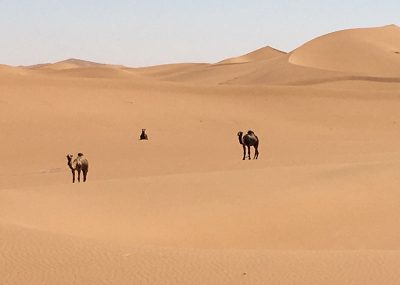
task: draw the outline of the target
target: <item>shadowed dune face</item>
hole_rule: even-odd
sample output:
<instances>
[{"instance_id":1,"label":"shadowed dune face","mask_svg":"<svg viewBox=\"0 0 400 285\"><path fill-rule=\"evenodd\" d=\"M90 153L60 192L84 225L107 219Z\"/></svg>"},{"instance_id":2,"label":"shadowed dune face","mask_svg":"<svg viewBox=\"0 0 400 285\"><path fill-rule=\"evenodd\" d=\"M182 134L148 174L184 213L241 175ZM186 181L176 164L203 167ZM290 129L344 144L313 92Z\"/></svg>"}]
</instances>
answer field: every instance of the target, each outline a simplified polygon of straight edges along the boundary
<instances>
[{"instance_id":1,"label":"shadowed dune face","mask_svg":"<svg viewBox=\"0 0 400 285\"><path fill-rule=\"evenodd\" d=\"M356 29L346 30L332 33L310 41L292 52L289 58L289 62L293 64L320 69L344 72L349 73L357 73L381 76L400 76L400 28L394 25L384 27Z\"/></svg>"}]
</instances>

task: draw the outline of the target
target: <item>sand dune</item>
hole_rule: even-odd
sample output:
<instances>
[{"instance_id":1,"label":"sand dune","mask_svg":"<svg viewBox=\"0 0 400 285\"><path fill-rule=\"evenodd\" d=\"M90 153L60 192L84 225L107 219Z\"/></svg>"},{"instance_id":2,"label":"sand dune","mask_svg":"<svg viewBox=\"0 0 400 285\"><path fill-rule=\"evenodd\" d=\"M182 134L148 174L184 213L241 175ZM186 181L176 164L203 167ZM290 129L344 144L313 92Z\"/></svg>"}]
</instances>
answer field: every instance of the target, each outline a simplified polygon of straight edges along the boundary
<instances>
[{"instance_id":1,"label":"sand dune","mask_svg":"<svg viewBox=\"0 0 400 285\"><path fill-rule=\"evenodd\" d=\"M384 27L374 28L354 29L341 31L322 36L307 43L292 52L288 61L293 64L327 70L366 74L380 76L400 76L400 28L394 25Z\"/></svg>"},{"instance_id":2,"label":"sand dune","mask_svg":"<svg viewBox=\"0 0 400 285\"><path fill-rule=\"evenodd\" d=\"M399 204L400 134L400 84L394 65L388 64L387 72L383 72L383 64L393 55L386 51L396 44L397 26L334 33L310 42L291 53L285 54L266 48L217 64L177 64L140 68L131 68L74 60L28 68L0 66L0 197L0 284L262 284L397 284L399 279L400 249ZM65 155L83 152L90 162L88 182L72 185ZM235 134L253 129L260 139L260 160L242 161L242 149ZM340 58L346 59L351 53L332 43L338 40L353 51L363 47L364 53L352 57L354 69ZM141 128L146 128L150 140L139 141ZM364 65L369 67L364 74L355 69ZM331 55L331 48L337 49L335 57ZM378 63L372 53L383 60Z\"/></svg>"},{"instance_id":3,"label":"sand dune","mask_svg":"<svg viewBox=\"0 0 400 285\"><path fill-rule=\"evenodd\" d=\"M83 68L98 67L111 66L115 66L113 65L108 65L94 62L70 58L72 59L69 59L57 62L56 63L40 64L26 67L26 68L33 69L42 69L61 70L70 69Z\"/></svg>"},{"instance_id":4,"label":"sand dune","mask_svg":"<svg viewBox=\"0 0 400 285\"><path fill-rule=\"evenodd\" d=\"M89 78L102 78L106 79L113 78L117 78L134 79L136 74L132 69L122 68L117 68L109 66L102 66L98 67L86 67L66 69L46 70L40 74L57 76L62 77L68 77Z\"/></svg>"},{"instance_id":5,"label":"sand dune","mask_svg":"<svg viewBox=\"0 0 400 285\"><path fill-rule=\"evenodd\" d=\"M26 74L26 71L20 68L16 67L14 67L6 65L0 65L0 76L7 76L18 75L22 75Z\"/></svg>"},{"instance_id":6,"label":"sand dune","mask_svg":"<svg viewBox=\"0 0 400 285\"><path fill-rule=\"evenodd\" d=\"M188 64L168 65L145 68L139 69L140 74L157 78L165 81L183 83L208 85L225 84L228 82L233 83L236 79L241 78L254 73L258 74L264 70L271 71L273 67L268 65L275 59L286 62L285 53L269 47L265 47L241 56L227 59L214 64Z\"/></svg>"},{"instance_id":7,"label":"sand dune","mask_svg":"<svg viewBox=\"0 0 400 285\"><path fill-rule=\"evenodd\" d=\"M127 68L123 66L119 65L104 64L76 59L70 59L62 61L48 64L41 64L24 67L24 69L32 73L32 75L41 75L50 76L69 77L94 78L130 78L134 77L134 72L132 68Z\"/></svg>"},{"instance_id":8,"label":"sand dune","mask_svg":"<svg viewBox=\"0 0 400 285\"><path fill-rule=\"evenodd\" d=\"M70 59L52 64L37 65L28 68L40 72L46 72L63 76L109 78L128 78L133 75L177 83L211 85L219 84L242 85L269 85L273 84L286 85L309 85L335 81L352 81L356 80L373 81L398 82L400 77L400 30L396 25L382 27L345 30L329 34L310 41L288 54L267 46L244 55L223 60L216 64L199 63L173 64L133 69L115 65L109 65L74 59Z\"/></svg>"},{"instance_id":9,"label":"sand dune","mask_svg":"<svg viewBox=\"0 0 400 285\"><path fill-rule=\"evenodd\" d=\"M201 70L205 67L211 64L193 63L187 63L185 64L170 64L155 66L140 68L135 69L142 75L163 80L168 80L168 78L174 77L191 72Z\"/></svg>"},{"instance_id":10,"label":"sand dune","mask_svg":"<svg viewBox=\"0 0 400 285\"><path fill-rule=\"evenodd\" d=\"M165 80L180 82L203 84L264 85L279 84L302 85L318 84L322 82L356 80L398 82L400 77L400 28L392 25L383 27L346 30L333 33L312 40L288 54L283 53L268 47L257 50L246 55L225 60L215 65L204 66L194 69L189 69L179 73L164 77Z\"/></svg>"},{"instance_id":11,"label":"sand dune","mask_svg":"<svg viewBox=\"0 0 400 285\"><path fill-rule=\"evenodd\" d=\"M0 64L0 70L5 70L12 69L12 67L7 65Z\"/></svg>"},{"instance_id":12,"label":"sand dune","mask_svg":"<svg viewBox=\"0 0 400 285\"><path fill-rule=\"evenodd\" d=\"M268 47L261 48L247 54L240 56L223 60L215 64L199 63L176 64L172 64L141 68L137 69L140 74L168 81L183 82L192 82L214 84L234 76L235 72L239 70L240 74L247 71L247 67L243 66L239 67L222 67L223 65L240 64L258 61L268 60L274 58L284 55L285 53L267 46ZM222 80L220 74L227 72L227 74L223 76Z\"/></svg>"},{"instance_id":13,"label":"sand dune","mask_svg":"<svg viewBox=\"0 0 400 285\"><path fill-rule=\"evenodd\" d=\"M241 56L226 59L219 62L216 64L228 64L245 63L249 62L267 60L272 58L279 57L285 54L285 52L283 52L268 46L261 48Z\"/></svg>"}]
</instances>

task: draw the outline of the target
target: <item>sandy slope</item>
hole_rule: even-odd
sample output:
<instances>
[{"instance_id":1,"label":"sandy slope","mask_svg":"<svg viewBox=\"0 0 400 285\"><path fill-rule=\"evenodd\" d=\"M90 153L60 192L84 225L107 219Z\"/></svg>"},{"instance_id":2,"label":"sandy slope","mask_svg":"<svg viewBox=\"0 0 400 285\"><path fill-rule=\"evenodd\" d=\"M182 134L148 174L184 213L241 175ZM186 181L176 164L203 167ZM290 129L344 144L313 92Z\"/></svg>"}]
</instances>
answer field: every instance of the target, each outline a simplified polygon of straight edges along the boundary
<instances>
[{"instance_id":1,"label":"sandy slope","mask_svg":"<svg viewBox=\"0 0 400 285\"><path fill-rule=\"evenodd\" d=\"M400 27L393 25L383 27L375 28L354 29L341 31L322 36L307 43L295 50L290 57L289 62L294 64L321 69L345 72L354 72L371 75L390 76L400 76Z\"/></svg>"},{"instance_id":2,"label":"sandy slope","mask_svg":"<svg viewBox=\"0 0 400 285\"><path fill-rule=\"evenodd\" d=\"M104 65L80 66L61 68L19 68L0 66L0 147L0 284L397 284L399 279L400 249L399 204L400 136L400 84L396 81L346 72L324 71L288 63L293 54L238 64L211 65L207 64L183 64L134 69ZM65 154L83 152L91 162L87 184L72 184ZM253 129L260 138L260 160L241 161L242 151L236 136L237 131ZM147 128L150 140L145 142L138 140L141 128Z\"/></svg>"},{"instance_id":3,"label":"sandy slope","mask_svg":"<svg viewBox=\"0 0 400 285\"><path fill-rule=\"evenodd\" d=\"M64 70L69 69L99 67L124 67L122 66L114 65L110 65L99 63L94 62L70 58L72 59L69 59L53 63L43 64L34 65L25 67L28 69L41 70Z\"/></svg>"},{"instance_id":4,"label":"sandy slope","mask_svg":"<svg viewBox=\"0 0 400 285\"><path fill-rule=\"evenodd\" d=\"M230 58L213 65L199 65L194 68L181 69L179 73L171 72L169 76L165 76L161 79L168 81L203 84L258 85L282 84L299 85L307 85L333 81L351 81L358 80L380 82L400 82L400 28L394 25L382 27L374 28L352 29L336 32L311 40L288 54L286 54L269 47L262 48L250 53L234 58Z\"/></svg>"},{"instance_id":5,"label":"sandy slope","mask_svg":"<svg viewBox=\"0 0 400 285\"><path fill-rule=\"evenodd\" d=\"M285 54L285 52L283 52L268 46L261 48L241 56L231 58L223 60L217 63L218 64L237 64L258 61L266 60L274 58L279 57Z\"/></svg>"},{"instance_id":6,"label":"sandy slope","mask_svg":"<svg viewBox=\"0 0 400 285\"><path fill-rule=\"evenodd\" d=\"M32 229L27 229L11 226L0 226L3 241L7 243L7 250L2 250L0 258L8 260L0 269L3 284L122 284L263 284L267 283L279 284L396 284L399 277L398 269L399 263L398 251L285 251L247 250L204 250L188 249L184 251L170 248L122 246L69 236L55 234Z\"/></svg>"}]
</instances>

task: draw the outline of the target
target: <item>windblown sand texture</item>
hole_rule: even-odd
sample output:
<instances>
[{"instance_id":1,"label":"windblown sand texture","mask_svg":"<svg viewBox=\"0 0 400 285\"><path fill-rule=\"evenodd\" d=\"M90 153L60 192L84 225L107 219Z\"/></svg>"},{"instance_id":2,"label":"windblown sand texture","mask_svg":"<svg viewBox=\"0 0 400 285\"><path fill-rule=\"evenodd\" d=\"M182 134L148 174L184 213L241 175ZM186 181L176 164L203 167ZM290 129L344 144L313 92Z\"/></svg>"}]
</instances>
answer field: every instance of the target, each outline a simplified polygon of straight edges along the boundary
<instances>
[{"instance_id":1,"label":"windblown sand texture","mask_svg":"<svg viewBox=\"0 0 400 285\"><path fill-rule=\"evenodd\" d=\"M378 28L355 29L336 32L311 40L288 54L266 47L245 55L211 64L188 63L138 68L101 64L73 59L56 63L24 67L0 66L0 285L47 284L303 284L400 284L400 27L387 26ZM90 162L87 183L71 184L72 176L67 165L66 154L83 152ZM260 139L259 160L242 161L242 151L236 133L252 129ZM141 128L146 128L150 140L139 141Z\"/></svg>"}]
</instances>

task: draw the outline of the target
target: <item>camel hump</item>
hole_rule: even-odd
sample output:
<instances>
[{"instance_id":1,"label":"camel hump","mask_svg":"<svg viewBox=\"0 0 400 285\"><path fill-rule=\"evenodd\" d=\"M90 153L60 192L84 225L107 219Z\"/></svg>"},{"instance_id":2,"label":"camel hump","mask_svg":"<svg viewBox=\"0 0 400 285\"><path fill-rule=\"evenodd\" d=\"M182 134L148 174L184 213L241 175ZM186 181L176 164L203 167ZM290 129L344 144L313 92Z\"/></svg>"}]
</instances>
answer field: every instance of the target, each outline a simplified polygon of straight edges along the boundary
<instances>
[{"instance_id":1,"label":"camel hump","mask_svg":"<svg viewBox=\"0 0 400 285\"><path fill-rule=\"evenodd\" d=\"M83 156L83 153L78 153L78 156L81 157Z\"/></svg>"}]
</instances>

